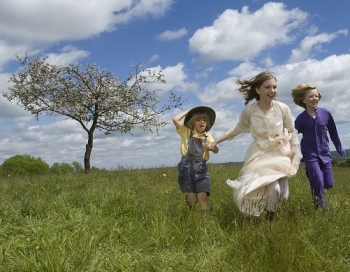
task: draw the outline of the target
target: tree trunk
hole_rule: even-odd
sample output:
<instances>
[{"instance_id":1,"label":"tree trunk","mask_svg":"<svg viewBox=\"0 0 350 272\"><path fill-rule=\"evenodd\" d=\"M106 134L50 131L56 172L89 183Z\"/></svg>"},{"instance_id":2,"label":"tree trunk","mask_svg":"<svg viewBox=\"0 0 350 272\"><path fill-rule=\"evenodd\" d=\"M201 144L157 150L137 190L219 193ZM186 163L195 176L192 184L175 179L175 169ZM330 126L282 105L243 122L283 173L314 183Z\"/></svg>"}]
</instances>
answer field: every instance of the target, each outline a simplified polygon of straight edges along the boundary
<instances>
[{"instance_id":1,"label":"tree trunk","mask_svg":"<svg viewBox=\"0 0 350 272\"><path fill-rule=\"evenodd\" d=\"M89 132L91 133L88 133L88 142L86 146L86 149L84 157L84 165L86 175L91 173L90 160L90 156L92 151L93 145L93 133Z\"/></svg>"}]
</instances>

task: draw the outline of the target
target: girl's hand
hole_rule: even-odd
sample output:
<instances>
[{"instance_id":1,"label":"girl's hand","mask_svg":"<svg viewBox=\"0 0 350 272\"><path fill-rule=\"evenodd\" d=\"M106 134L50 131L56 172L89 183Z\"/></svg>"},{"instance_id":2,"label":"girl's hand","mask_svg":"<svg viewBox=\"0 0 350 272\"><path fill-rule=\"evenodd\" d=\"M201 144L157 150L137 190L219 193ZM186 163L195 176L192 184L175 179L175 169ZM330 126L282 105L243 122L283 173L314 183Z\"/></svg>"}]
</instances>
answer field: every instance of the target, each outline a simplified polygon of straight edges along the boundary
<instances>
[{"instance_id":1,"label":"girl's hand","mask_svg":"<svg viewBox=\"0 0 350 272\"><path fill-rule=\"evenodd\" d=\"M288 154L288 156L290 159L292 161L295 154L295 152L292 152Z\"/></svg>"},{"instance_id":2,"label":"girl's hand","mask_svg":"<svg viewBox=\"0 0 350 272\"><path fill-rule=\"evenodd\" d=\"M206 150L213 151L213 150L214 147L212 143L202 143L202 145Z\"/></svg>"},{"instance_id":3,"label":"girl's hand","mask_svg":"<svg viewBox=\"0 0 350 272\"><path fill-rule=\"evenodd\" d=\"M206 150L211 151L216 154L217 153L219 152L219 148L215 140L214 142L210 143L202 143L202 145Z\"/></svg>"},{"instance_id":4,"label":"girl's hand","mask_svg":"<svg viewBox=\"0 0 350 272\"><path fill-rule=\"evenodd\" d=\"M294 145L291 146L291 151L288 155L288 156L292 162L294 156L296 153L296 146Z\"/></svg>"}]
</instances>

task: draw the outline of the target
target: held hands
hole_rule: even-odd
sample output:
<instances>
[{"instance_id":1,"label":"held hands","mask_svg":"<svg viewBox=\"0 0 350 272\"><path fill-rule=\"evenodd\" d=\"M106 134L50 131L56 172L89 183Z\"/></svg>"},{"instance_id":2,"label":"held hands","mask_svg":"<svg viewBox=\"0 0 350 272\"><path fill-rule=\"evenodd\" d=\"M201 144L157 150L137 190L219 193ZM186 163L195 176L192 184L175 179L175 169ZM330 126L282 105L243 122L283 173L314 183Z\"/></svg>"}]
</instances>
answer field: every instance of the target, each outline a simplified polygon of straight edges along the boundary
<instances>
[{"instance_id":1,"label":"held hands","mask_svg":"<svg viewBox=\"0 0 350 272\"><path fill-rule=\"evenodd\" d=\"M202 146L207 150L212 151L213 149L213 147L211 143L202 143Z\"/></svg>"},{"instance_id":2,"label":"held hands","mask_svg":"<svg viewBox=\"0 0 350 272\"><path fill-rule=\"evenodd\" d=\"M202 145L206 150L214 152L217 152L218 148L217 149L217 144L215 141L211 143L202 143Z\"/></svg>"}]
</instances>

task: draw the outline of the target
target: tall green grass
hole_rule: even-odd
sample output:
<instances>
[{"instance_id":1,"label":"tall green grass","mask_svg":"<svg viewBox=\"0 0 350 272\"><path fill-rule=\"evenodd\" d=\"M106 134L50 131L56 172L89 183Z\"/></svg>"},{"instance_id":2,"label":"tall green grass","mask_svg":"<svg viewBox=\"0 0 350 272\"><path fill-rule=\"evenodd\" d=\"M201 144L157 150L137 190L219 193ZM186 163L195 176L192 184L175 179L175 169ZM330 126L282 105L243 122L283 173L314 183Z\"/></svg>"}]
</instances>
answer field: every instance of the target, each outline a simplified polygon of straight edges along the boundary
<instances>
[{"instance_id":1,"label":"tall green grass","mask_svg":"<svg viewBox=\"0 0 350 272\"><path fill-rule=\"evenodd\" d=\"M210 213L203 214L198 207L189 210L177 185L177 170L173 168L135 169L93 173L89 175L81 174L21 177L4 177L0 182L0 271L253 271L350 271L350 168L334 167L335 187L326 193L327 206L326 210L315 210L312 204L309 185L302 166L295 178L290 180L290 200L280 206L274 220L270 222L262 218L243 218L233 204L232 189L224 183L227 178L236 178L241 166L209 165L212 184L211 204L213 209Z\"/></svg>"}]
</instances>

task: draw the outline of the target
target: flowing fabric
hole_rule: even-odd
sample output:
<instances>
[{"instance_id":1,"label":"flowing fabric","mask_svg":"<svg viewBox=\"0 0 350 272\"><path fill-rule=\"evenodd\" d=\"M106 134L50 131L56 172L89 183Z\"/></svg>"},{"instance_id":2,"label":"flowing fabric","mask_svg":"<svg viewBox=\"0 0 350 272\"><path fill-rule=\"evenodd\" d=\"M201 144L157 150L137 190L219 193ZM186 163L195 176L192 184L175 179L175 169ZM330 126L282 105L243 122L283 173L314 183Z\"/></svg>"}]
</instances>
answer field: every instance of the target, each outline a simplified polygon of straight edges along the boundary
<instances>
[{"instance_id":1,"label":"flowing fabric","mask_svg":"<svg viewBox=\"0 0 350 272\"><path fill-rule=\"evenodd\" d=\"M244 164L236 180L227 180L227 184L234 188L234 200L241 212L249 215L258 216L266 209L269 193L267 186L272 183L280 179L293 177L297 172L299 167L301 156L296 130L294 128L294 122L289 108L283 103L277 101L273 101L273 106L269 112L265 115L257 106L257 102L246 108L241 114L240 119L237 125L225 134L231 138L243 132L250 132L255 141L248 147L245 158ZM291 144L296 146L296 153L292 160L287 156L291 150ZM279 196L282 198L289 196Z\"/></svg>"}]
</instances>

